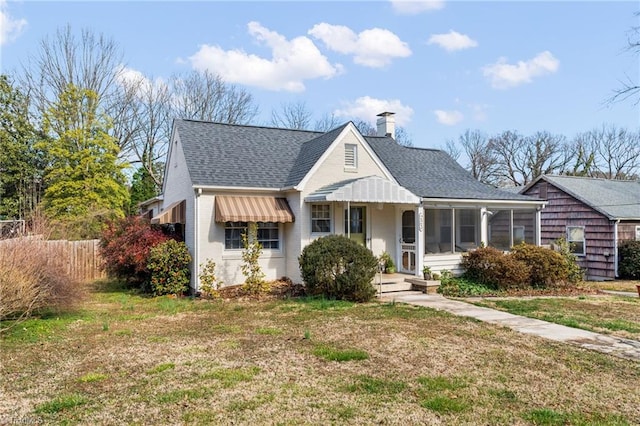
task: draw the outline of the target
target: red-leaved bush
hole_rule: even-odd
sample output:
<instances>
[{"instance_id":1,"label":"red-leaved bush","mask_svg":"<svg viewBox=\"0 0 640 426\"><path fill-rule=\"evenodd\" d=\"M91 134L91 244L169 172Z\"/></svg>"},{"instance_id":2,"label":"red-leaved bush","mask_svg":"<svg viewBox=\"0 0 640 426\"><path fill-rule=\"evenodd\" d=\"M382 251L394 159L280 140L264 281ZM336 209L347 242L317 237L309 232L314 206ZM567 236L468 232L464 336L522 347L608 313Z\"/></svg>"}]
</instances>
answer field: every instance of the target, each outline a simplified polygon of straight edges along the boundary
<instances>
[{"instance_id":1,"label":"red-leaved bush","mask_svg":"<svg viewBox=\"0 0 640 426\"><path fill-rule=\"evenodd\" d=\"M140 286L149 282L150 276L147 265L151 249L155 246L170 239L161 230L152 228L148 220L137 216L133 216L108 223L107 228L103 231L101 241L101 253L104 260L104 267L109 275L126 280L131 284Z\"/></svg>"}]
</instances>

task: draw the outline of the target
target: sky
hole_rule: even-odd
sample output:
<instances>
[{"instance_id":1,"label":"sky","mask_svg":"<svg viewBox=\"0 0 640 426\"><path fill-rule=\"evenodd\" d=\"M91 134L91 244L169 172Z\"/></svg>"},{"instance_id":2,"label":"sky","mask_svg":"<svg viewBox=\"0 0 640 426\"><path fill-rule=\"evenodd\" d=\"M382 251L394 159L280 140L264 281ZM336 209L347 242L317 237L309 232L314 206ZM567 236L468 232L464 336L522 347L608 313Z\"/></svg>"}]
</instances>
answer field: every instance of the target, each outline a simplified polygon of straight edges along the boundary
<instances>
[{"instance_id":1,"label":"sky","mask_svg":"<svg viewBox=\"0 0 640 426\"><path fill-rule=\"evenodd\" d=\"M273 110L292 103L304 103L315 119L334 113L341 121L364 120L374 125L377 112L395 111L397 125L404 127L416 147L444 147L447 140L456 140L467 129L478 129L490 135L513 129L525 135L544 130L571 137L607 123L636 130L640 127L640 106L629 100L612 104L606 101L626 78L640 81L639 57L626 50L632 27L639 25L640 2L634 1L534 1L334 1L228 2L218 1L58 2L14 1L0 0L0 72L13 74L38 50L40 41L68 23L74 32L87 28L110 37L121 46L124 56L123 69L130 75L142 74L154 81L166 80L174 73L209 70L252 94L261 112L253 124L268 125Z\"/></svg>"}]
</instances>

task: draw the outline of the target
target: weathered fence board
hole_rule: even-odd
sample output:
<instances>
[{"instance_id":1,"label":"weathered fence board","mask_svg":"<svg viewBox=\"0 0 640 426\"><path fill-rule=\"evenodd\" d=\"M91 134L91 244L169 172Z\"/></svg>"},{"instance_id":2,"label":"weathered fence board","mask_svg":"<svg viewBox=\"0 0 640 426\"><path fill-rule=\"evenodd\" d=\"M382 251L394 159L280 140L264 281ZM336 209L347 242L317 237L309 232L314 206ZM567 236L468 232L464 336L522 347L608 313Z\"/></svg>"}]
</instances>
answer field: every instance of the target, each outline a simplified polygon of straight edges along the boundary
<instances>
[{"instance_id":1,"label":"weathered fence board","mask_svg":"<svg viewBox=\"0 0 640 426\"><path fill-rule=\"evenodd\" d=\"M81 281L89 281L106 277L106 273L101 269L102 261L99 251L99 240L68 241L66 240L44 240L30 239L28 244L37 244L39 248L43 248L46 255L48 264L61 267L72 278ZM0 240L0 256L3 251L7 251L12 245L24 242L22 238Z\"/></svg>"}]
</instances>

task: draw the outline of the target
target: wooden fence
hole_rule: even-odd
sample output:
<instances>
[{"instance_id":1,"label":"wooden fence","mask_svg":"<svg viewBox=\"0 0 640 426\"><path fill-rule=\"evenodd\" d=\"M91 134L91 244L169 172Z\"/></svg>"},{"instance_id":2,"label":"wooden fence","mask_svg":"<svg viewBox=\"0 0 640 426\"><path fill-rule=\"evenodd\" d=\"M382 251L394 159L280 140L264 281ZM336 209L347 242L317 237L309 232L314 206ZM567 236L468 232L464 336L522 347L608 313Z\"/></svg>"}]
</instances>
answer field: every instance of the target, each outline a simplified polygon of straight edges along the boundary
<instances>
[{"instance_id":1,"label":"wooden fence","mask_svg":"<svg viewBox=\"0 0 640 426\"><path fill-rule=\"evenodd\" d=\"M102 259L99 252L99 240L68 241L66 240L49 240L29 239L28 244L35 244L37 248L42 250L34 250L39 255L45 255L48 264L59 266L65 270L70 277L82 281L89 281L106 277L106 273L101 269ZM0 240L0 255L9 254L13 245L26 242L23 238Z\"/></svg>"}]
</instances>

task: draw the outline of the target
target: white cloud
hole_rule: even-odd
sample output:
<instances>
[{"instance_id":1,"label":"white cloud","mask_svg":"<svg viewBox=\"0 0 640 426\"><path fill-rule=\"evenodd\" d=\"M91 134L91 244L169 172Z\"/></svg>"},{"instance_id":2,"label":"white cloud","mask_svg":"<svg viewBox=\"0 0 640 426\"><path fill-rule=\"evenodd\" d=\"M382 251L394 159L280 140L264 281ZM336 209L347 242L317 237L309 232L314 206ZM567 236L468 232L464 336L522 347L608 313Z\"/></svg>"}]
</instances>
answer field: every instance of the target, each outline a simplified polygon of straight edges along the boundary
<instances>
[{"instance_id":1,"label":"white cloud","mask_svg":"<svg viewBox=\"0 0 640 426\"><path fill-rule=\"evenodd\" d=\"M27 26L27 21L24 19L15 19L7 12L7 2L4 0L0 0L0 46L7 44L15 40Z\"/></svg>"},{"instance_id":2,"label":"white cloud","mask_svg":"<svg viewBox=\"0 0 640 426\"><path fill-rule=\"evenodd\" d=\"M300 92L305 90L304 80L319 78L330 78L340 73L343 69L339 64L332 65L309 38L303 36L288 40L283 36L264 27L259 22L249 22L248 27L249 33L259 42L270 48L272 56L269 60L241 50L225 50L218 46L204 45L200 47L199 51L189 58L193 68L200 71L208 71L219 74L226 82L250 85L272 90L284 90L294 92Z\"/></svg>"},{"instance_id":3,"label":"white cloud","mask_svg":"<svg viewBox=\"0 0 640 426\"><path fill-rule=\"evenodd\" d=\"M482 122L487 120L488 116L488 112L489 106L488 104L468 104L469 107L472 111L473 115L473 119L476 121Z\"/></svg>"},{"instance_id":4,"label":"white cloud","mask_svg":"<svg viewBox=\"0 0 640 426\"><path fill-rule=\"evenodd\" d=\"M400 100L395 99L387 100L373 98L368 96L364 96L349 102L345 102L343 107L334 111L334 114L339 117L345 117L351 119L358 119L375 124L377 114L387 111L396 113L396 125L403 126L409 123L414 112L412 108L402 104Z\"/></svg>"},{"instance_id":5,"label":"white cloud","mask_svg":"<svg viewBox=\"0 0 640 426\"><path fill-rule=\"evenodd\" d=\"M444 0L391 0L392 6L395 12L399 14L413 15L428 11L443 9L444 5Z\"/></svg>"},{"instance_id":6,"label":"white cloud","mask_svg":"<svg viewBox=\"0 0 640 426\"><path fill-rule=\"evenodd\" d=\"M506 89L530 82L536 77L554 73L559 69L559 60L554 57L550 51L545 51L540 53L532 59L525 61L520 61L516 64L508 64L505 58L501 58L494 64L488 65L482 68L484 76L490 79L492 87L500 89Z\"/></svg>"},{"instance_id":7,"label":"white cloud","mask_svg":"<svg viewBox=\"0 0 640 426\"><path fill-rule=\"evenodd\" d=\"M445 110L435 110L434 113L439 123L450 126L456 125L464 119L464 115L460 112L456 110L447 111Z\"/></svg>"},{"instance_id":8,"label":"white cloud","mask_svg":"<svg viewBox=\"0 0 640 426\"><path fill-rule=\"evenodd\" d=\"M459 33L451 29L449 33L439 34L432 34L427 43L428 44L435 44L450 52L453 51L466 49L478 46L478 42L472 39L467 35Z\"/></svg>"},{"instance_id":9,"label":"white cloud","mask_svg":"<svg viewBox=\"0 0 640 426\"><path fill-rule=\"evenodd\" d=\"M345 26L321 23L316 25L307 33L315 38L321 40L327 48L342 54L353 54L355 63L369 67L377 68L387 66L394 58L409 57L412 53L408 45L395 34L389 30L377 28L368 29L357 34L352 30Z\"/></svg>"},{"instance_id":10,"label":"white cloud","mask_svg":"<svg viewBox=\"0 0 640 426\"><path fill-rule=\"evenodd\" d=\"M136 95L141 98L148 96L150 92L154 91L154 92L167 87L166 83L163 79L159 78L152 80L147 77L140 71L120 65L116 71L116 81L122 86L130 90L133 90Z\"/></svg>"}]
</instances>

